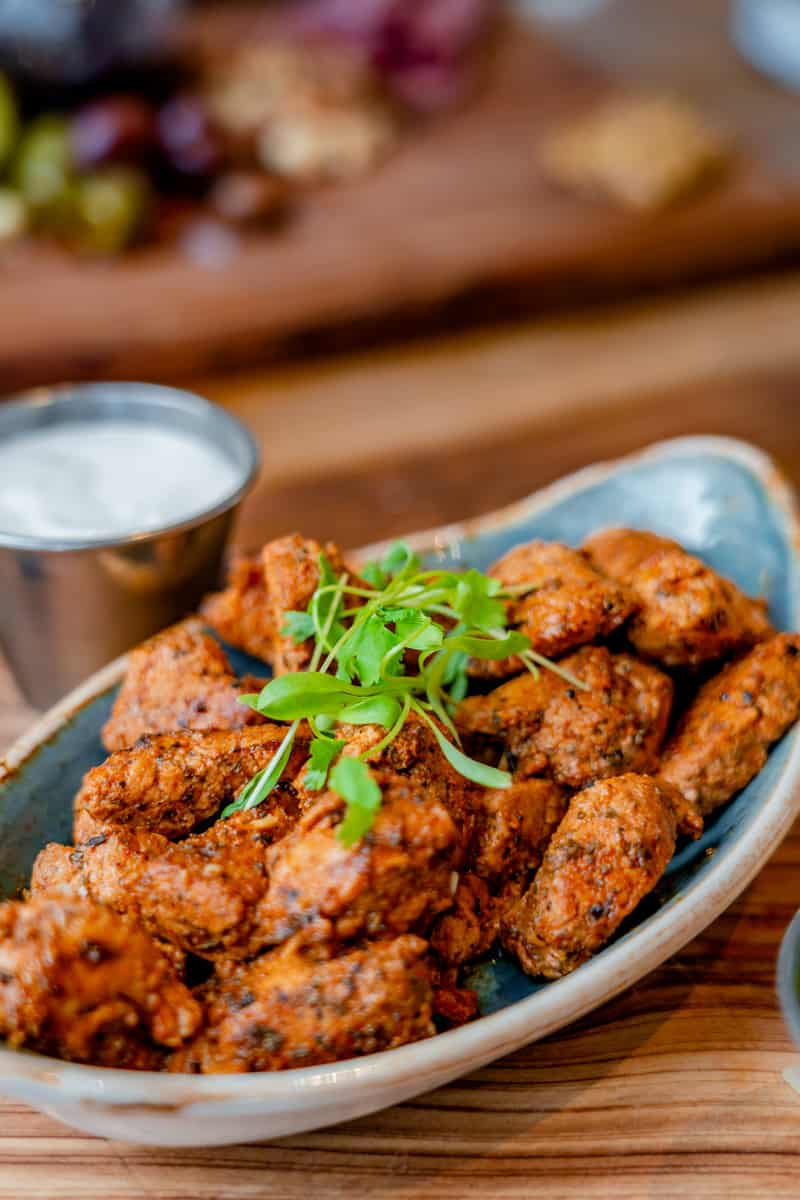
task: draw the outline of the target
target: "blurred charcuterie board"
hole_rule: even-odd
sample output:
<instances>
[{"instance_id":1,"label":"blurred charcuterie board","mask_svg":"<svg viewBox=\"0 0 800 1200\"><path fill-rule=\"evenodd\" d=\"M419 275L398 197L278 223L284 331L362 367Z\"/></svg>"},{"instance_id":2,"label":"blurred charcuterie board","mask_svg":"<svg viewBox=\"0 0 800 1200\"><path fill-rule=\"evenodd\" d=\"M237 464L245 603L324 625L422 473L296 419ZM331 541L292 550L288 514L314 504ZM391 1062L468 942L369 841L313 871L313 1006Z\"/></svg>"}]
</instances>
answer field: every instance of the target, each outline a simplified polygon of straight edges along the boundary
<instances>
[{"instance_id":1,"label":"blurred charcuterie board","mask_svg":"<svg viewBox=\"0 0 800 1200\"><path fill-rule=\"evenodd\" d=\"M0 257L0 387L96 375L149 377L215 368L256 358L321 332L385 329L441 314L472 315L585 301L782 261L800 253L800 159L796 152L800 101L759 79L738 60L726 37L724 3L659 5L658 0L617 0L557 43L521 22L500 35L485 90L468 106L415 129L385 166L367 178L318 191L304 200L294 219L281 232L219 238L201 263L174 244L147 248L110 262L89 262L24 244ZM735 134L740 156L728 179L697 199L662 213L638 214L555 191L541 176L536 146L561 120L618 87L652 82L688 95Z\"/></svg>"}]
</instances>

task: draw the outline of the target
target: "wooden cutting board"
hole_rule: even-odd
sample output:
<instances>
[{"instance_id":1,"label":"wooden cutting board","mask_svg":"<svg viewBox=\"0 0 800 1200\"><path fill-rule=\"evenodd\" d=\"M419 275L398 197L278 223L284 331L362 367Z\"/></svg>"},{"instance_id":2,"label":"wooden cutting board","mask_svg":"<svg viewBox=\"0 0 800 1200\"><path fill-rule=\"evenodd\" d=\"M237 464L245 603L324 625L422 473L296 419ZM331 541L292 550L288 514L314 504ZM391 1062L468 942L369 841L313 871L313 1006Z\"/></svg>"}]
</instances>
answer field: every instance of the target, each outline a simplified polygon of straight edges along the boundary
<instances>
[{"instance_id":1,"label":"wooden cutting board","mask_svg":"<svg viewBox=\"0 0 800 1200\"><path fill-rule=\"evenodd\" d=\"M441 317L576 302L782 260L800 251L800 156L796 152L800 99L773 88L745 67L728 44L724 0L672 0L618 0L555 42L521 22L501 37L487 87L468 108L432 121L414 133L380 171L363 180L322 190L306 198L295 219L282 233L252 235L220 250L213 265L194 262L175 245L154 247L110 263L89 263L23 246L0 259L0 386L90 376L154 377L236 363L284 348L321 331L355 334ZM705 196L668 212L644 216L555 191L542 177L537 162L537 143L567 115L585 108L613 88L642 82L667 86L695 98L730 129L741 147L738 165L728 180Z\"/></svg>"}]
</instances>

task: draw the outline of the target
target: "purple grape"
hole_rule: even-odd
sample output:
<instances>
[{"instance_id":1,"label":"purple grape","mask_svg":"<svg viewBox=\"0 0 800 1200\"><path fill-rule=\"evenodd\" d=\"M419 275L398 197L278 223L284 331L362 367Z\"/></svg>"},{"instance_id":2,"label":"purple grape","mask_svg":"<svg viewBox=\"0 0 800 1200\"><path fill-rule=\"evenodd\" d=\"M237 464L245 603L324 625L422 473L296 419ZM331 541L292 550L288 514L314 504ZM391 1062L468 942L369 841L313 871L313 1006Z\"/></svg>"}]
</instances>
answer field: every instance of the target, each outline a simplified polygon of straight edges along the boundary
<instances>
[{"instance_id":1,"label":"purple grape","mask_svg":"<svg viewBox=\"0 0 800 1200\"><path fill-rule=\"evenodd\" d=\"M78 110L71 123L71 145L74 161L79 168L88 169L109 163L138 162L148 156L156 142L156 123L154 109L145 101L135 96L113 95L95 101Z\"/></svg>"}]
</instances>

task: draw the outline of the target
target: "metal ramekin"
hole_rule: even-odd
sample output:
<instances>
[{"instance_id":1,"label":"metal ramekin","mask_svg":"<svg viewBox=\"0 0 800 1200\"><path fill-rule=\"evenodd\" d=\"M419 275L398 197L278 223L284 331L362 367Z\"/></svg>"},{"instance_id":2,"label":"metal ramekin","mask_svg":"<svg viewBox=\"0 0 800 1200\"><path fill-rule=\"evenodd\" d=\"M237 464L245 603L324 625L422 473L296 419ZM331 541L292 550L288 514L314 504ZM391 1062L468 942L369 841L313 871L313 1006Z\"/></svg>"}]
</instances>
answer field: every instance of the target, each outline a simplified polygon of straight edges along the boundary
<instances>
[{"instance_id":1,"label":"metal ramekin","mask_svg":"<svg viewBox=\"0 0 800 1200\"><path fill-rule=\"evenodd\" d=\"M0 404L0 439L57 422L117 419L140 422L195 434L225 454L239 471L236 486L219 504L163 528L108 540L37 537L11 534L0 529L0 644L26 697L37 707L46 707L103 664L194 608L202 595L217 584L227 538L239 503L257 475L260 455L246 427L222 409L191 393L166 387L136 383L97 383L38 389Z\"/></svg>"}]
</instances>

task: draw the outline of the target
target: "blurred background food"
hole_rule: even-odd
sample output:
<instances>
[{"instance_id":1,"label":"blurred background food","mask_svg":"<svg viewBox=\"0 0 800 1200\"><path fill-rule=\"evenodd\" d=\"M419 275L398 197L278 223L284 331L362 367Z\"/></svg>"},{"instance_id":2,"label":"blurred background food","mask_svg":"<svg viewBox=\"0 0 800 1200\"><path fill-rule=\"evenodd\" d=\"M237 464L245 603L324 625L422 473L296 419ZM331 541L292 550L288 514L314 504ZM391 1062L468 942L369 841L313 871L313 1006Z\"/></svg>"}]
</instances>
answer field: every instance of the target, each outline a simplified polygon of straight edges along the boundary
<instances>
[{"instance_id":1,"label":"blurred background food","mask_svg":"<svg viewBox=\"0 0 800 1200\"><path fill-rule=\"evenodd\" d=\"M16 0L0 6L0 301L14 299L0 333L0 387L68 378L115 376L152 378L257 359L311 338L329 347L391 333L617 297L786 261L800 249L800 160L795 149L800 100L749 69L732 40L746 5L680 0L666 8L654 0L218 0Z\"/></svg>"}]
</instances>

